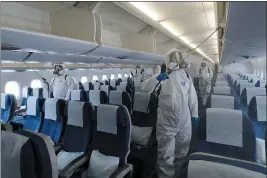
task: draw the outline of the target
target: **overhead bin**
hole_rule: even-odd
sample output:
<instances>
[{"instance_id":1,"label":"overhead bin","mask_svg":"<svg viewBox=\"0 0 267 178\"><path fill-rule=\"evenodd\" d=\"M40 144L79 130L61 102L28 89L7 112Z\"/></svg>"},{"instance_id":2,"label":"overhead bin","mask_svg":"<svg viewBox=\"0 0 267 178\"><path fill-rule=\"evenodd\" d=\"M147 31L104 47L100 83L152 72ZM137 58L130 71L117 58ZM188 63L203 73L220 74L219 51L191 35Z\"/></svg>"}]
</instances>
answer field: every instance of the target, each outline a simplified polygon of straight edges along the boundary
<instances>
[{"instance_id":1,"label":"overhead bin","mask_svg":"<svg viewBox=\"0 0 267 178\"><path fill-rule=\"evenodd\" d=\"M144 52L150 53L154 53L154 41L152 37L146 35L140 34L136 34L133 33L129 34L125 35L127 36L121 37L121 40L122 48L126 48L132 50Z\"/></svg>"},{"instance_id":2,"label":"overhead bin","mask_svg":"<svg viewBox=\"0 0 267 178\"><path fill-rule=\"evenodd\" d=\"M38 50L44 52L52 52L66 54L70 53L71 54L81 54L93 49L98 46L98 44L90 42L68 38L56 36L55 35L38 33L19 30L7 28L1 28L1 44L9 45L14 46L30 51L34 49L34 50Z\"/></svg>"},{"instance_id":3,"label":"overhead bin","mask_svg":"<svg viewBox=\"0 0 267 178\"><path fill-rule=\"evenodd\" d=\"M67 8L61 8L50 14L51 33L57 35L82 40L91 42L96 43L95 35L97 31L99 31L100 30L96 28L95 15L91 12L87 10L83 9L79 9L74 7L69 7Z\"/></svg>"},{"instance_id":4,"label":"overhead bin","mask_svg":"<svg viewBox=\"0 0 267 178\"><path fill-rule=\"evenodd\" d=\"M28 61L49 62L54 63L62 63L66 62L77 63L93 63L100 59L100 57L96 56L83 56L71 55L53 54L37 53L33 53L27 60Z\"/></svg>"},{"instance_id":5,"label":"overhead bin","mask_svg":"<svg viewBox=\"0 0 267 178\"><path fill-rule=\"evenodd\" d=\"M26 58L29 54L28 52L22 52L6 51L1 51L1 61L17 61L17 62L22 60Z\"/></svg>"},{"instance_id":6,"label":"overhead bin","mask_svg":"<svg viewBox=\"0 0 267 178\"><path fill-rule=\"evenodd\" d=\"M3 55L2 60L12 60L10 61L20 60L24 59L29 53L27 52L33 52L33 54L26 60L29 61L54 62L58 61L71 62L78 62L92 63L96 62L101 57L108 57L117 58L119 63L123 59L135 60L140 61L152 61L150 62L143 62L141 63L157 64L163 61L163 56L157 55L150 53L137 51L121 48L107 46L85 41L79 40L47 34L44 34L19 30L6 28L1 28L1 32L2 44L17 47L22 49L15 51L2 51ZM38 61L37 57L41 57ZM115 59L113 60L115 63Z\"/></svg>"},{"instance_id":7,"label":"overhead bin","mask_svg":"<svg viewBox=\"0 0 267 178\"><path fill-rule=\"evenodd\" d=\"M138 54L138 52L137 51L133 51L128 49L114 47L103 45L101 45L94 50L90 52L90 55L88 52L88 55L101 56L117 58L124 59L130 58L130 57Z\"/></svg>"}]
</instances>

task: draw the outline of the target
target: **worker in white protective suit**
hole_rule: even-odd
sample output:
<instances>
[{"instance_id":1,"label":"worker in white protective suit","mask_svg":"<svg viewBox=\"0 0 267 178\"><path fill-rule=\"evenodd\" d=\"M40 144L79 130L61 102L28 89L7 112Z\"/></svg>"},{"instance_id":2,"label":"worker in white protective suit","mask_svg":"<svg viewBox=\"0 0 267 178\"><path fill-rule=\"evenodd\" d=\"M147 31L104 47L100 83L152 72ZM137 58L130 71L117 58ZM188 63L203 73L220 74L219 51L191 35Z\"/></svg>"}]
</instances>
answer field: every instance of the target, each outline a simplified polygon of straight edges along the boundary
<instances>
[{"instance_id":1,"label":"worker in white protective suit","mask_svg":"<svg viewBox=\"0 0 267 178\"><path fill-rule=\"evenodd\" d=\"M186 69L187 69L191 66L190 65L188 62L184 61L179 65L179 68Z\"/></svg>"},{"instance_id":2,"label":"worker in white protective suit","mask_svg":"<svg viewBox=\"0 0 267 178\"><path fill-rule=\"evenodd\" d=\"M75 84L74 79L70 76L64 74L64 68L62 64L55 64L53 73L55 76L52 80L49 85L49 89L45 78L44 81L44 86L43 88L49 93L53 93L53 97L59 99L70 100L70 94L72 90L77 89L77 84Z\"/></svg>"},{"instance_id":3,"label":"worker in white protective suit","mask_svg":"<svg viewBox=\"0 0 267 178\"><path fill-rule=\"evenodd\" d=\"M172 49L166 54L165 63L168 71L172 70L171 74L162 73L156 77L152 77L144 82L142 86L142 90L148 92L152 92L158 81L162 81L158 88L160 88L159 97L159 102L157 114L156 136L158 145L157 155L158 153L157 166L158 178L176 178L179 174L181 164L181 160L187 156L190 146L192 127L191 118L193 122L193 126L197 124L198 120L198 101L195 89L191 78L184 70L179 68L179 65L183 60L181 53L178 49Z\"/></svg>"},{"instance_id":4,"label":"worker in white protective suit","mask_svg":"<svg viewBox=\"0 0 267 178\"><path fill-rule=\"evenodd\" d=\"M201 100L203 105L205 106L206 104L206 102L211 90L211 83L213 75L212 69L211 71L204 60L201 62L201 66L200 68L198 77L199 79L199 96Z\"/></svg>"},{"instance_id":5,"label":"worker in white protective suit","mask_svg":"<svg viewBox=\"0 0 267 178\"><path fill-rule=\"evenodd\" d=\"M143 68L142 70L140 65L139 65L135 68L137 69L133 72L134 76L134 79L142 82L143 81L147 78L147 73Z\"/></svg>"}]
</instances>

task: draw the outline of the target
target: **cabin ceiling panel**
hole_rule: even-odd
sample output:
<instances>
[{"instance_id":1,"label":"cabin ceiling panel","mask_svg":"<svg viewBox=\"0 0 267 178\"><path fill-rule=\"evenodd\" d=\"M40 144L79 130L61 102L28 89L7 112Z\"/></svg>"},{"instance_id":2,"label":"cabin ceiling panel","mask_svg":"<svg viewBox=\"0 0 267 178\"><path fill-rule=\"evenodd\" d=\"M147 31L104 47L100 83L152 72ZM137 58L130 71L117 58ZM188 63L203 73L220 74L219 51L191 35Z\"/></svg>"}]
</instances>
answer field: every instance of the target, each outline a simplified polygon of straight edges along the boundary
<instances>
[{"instance_id":1,"label":"cabin ceiling panel","mask_svg":"<svg viewBox=\"0 0 267 178\"><path fill-rule=\"evenodd\" d=\"M114 4L113 2L99 2L98 6L96 9L95 13L100 16L101 16L102 20L102 22L110 24L116 24L122 28L128 31L130 31L136 33L140 32L141 30L147 26L147 23L139 19L135 16L134 16L130 13Z\"/></svg>"},{"instance_id":2,"label":"cabin ceiling panel","mask_svg":"<svg viewBox=\"0 0 267 178\"><path fill-rule=\"evenodd\" d=\"M186 46L190 49L194 48L208 37L211 33L215 31L217 27L216 19L215 6L215 2L129 2L128 4L124 3L118 3L123 7L136 14L142 18L146 19L150 19L150 24L159 29L170 36L174 39ZM203 52L200 47L199 54L206 57L207 54ZM210 38L218 39L217 34ZM209 61L214 57L210 56ZM218 45L216 42L215 44L218 49Z\"/></svg>"},{"instance_id":3,"label":"cabin ceiling panel","mask_svg":"<svg viewBox=\"0 0 267 178\"><path fill-rule=\"evenodd\" d=\"M186 2L146 2L145 5L146 6L150 7L153 12L161 12L157 14L157 18L155 18L159 21L172 17L174 18L180 15L185 14L191 13L196 11L202 9L201 4L202 3L194 2L190 3Z\"/></svg>"},{"instance_id":4,"label":"cabin ceiling panel","mask_svg":"<svg viewBox=\"0 0 267 178\"><path fill-rule=\"evenodd\" d=\"M1 28L1 44L6 44L18 47L29 51L33 50L37 50L43 52L48 52L66 54L68 53L73 54L79 54L84 53L95 48L98 44L74 39L61 37L45 34L30 32L23 31L12 29L5 28Z\"/></svg>"}]
</instances>

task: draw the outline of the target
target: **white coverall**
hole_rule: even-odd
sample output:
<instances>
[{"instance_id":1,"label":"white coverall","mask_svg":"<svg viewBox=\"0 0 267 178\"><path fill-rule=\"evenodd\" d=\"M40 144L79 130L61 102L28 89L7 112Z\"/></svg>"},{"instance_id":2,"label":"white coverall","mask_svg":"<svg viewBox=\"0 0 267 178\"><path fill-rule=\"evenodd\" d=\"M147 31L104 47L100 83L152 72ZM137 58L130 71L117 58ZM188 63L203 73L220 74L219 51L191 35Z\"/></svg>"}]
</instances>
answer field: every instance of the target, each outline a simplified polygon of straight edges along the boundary
<instances>
[{"instance_id":1,"label":"white coverall","mask_svg":"<svg viewBox=\"0 0 267 178\"><path fill-rule=\"evenodd\" d=\"M192 130L191 121L191 117L195 117L198 118L198 101L195 89L192 81L190 75L188 79L186 72L178 67L176 67L173 72L169 75L169 79L167 79L161 82L161 90L159 96L159 104L157 114L157 119L156 134L158 145L158 157L157 161L158 167L158 178L174 178L179 174L179 170L181 165L181 159L187 156L189 150L191 138ZM154 76L144 82L143 81L142 90L148 92L152 92L154 88L158 82Z\"/></svg>"},{"instance_id":2,"label":"white coverall","mask_svg":"<svg viewBox=\"0 0 267 178\"><path fill-rule=\"evenodd\" d=\"M203 69L203 67L200 68L199 79L199 95L202 101L202 104L205 105L208 97L210 93L211 89L211 83L213 75L213 74L212 70L208 68L207 63L206 65Z\"/></svg>"},{"instance_id":3,"label":"white coverall","mask_svg":"<svg viewBox=\"0 0 267 178\"><path fill-rule=\"evenodd\" d=\"M49 90L50 94L52 91L53 93L54 98L68 100L70 100L70 94L72 90L77 89L77 84L75 84L74 79L72 77L68 76L66 77L66 81L65 79L65 75L63 74L64 75L59 75L52 79L49 86ZM43 88L48 91L47 83L46 85L45 83Z\"/></svg>"},{"instance_id":4,"label":"white coverall","mask_svg":"<svg viewBox=\"0 0 267 178\"><path fill-rule=\"evenodd\" d=\"M140 81L144 81L147 77L147 73L144 69L144 71L142 74L142 69L139 68L137 69L133 72L134 76L134 79Z\"/></svg>"}]
</instances>

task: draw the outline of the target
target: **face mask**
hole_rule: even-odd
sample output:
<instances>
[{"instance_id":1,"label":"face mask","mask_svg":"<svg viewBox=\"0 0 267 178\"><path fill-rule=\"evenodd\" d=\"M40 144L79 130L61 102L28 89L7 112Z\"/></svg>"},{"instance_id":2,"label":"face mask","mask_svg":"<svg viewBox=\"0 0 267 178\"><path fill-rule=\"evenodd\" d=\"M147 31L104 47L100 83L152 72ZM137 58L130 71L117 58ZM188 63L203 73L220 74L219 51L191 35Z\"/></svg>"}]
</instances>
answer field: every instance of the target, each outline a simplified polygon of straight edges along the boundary
<instances>
[{"instance_id":1,"label":"face mask","mask_svg":"<svg viewBox=\"0 0 267 178\"><path fill-rule=\"evenodd\" d=\"M168 70L171 70L175 68L180 67L178 66L176 67L177 64L173 62L170 62L167 66Z\"/></svg>"}]
</instances>

